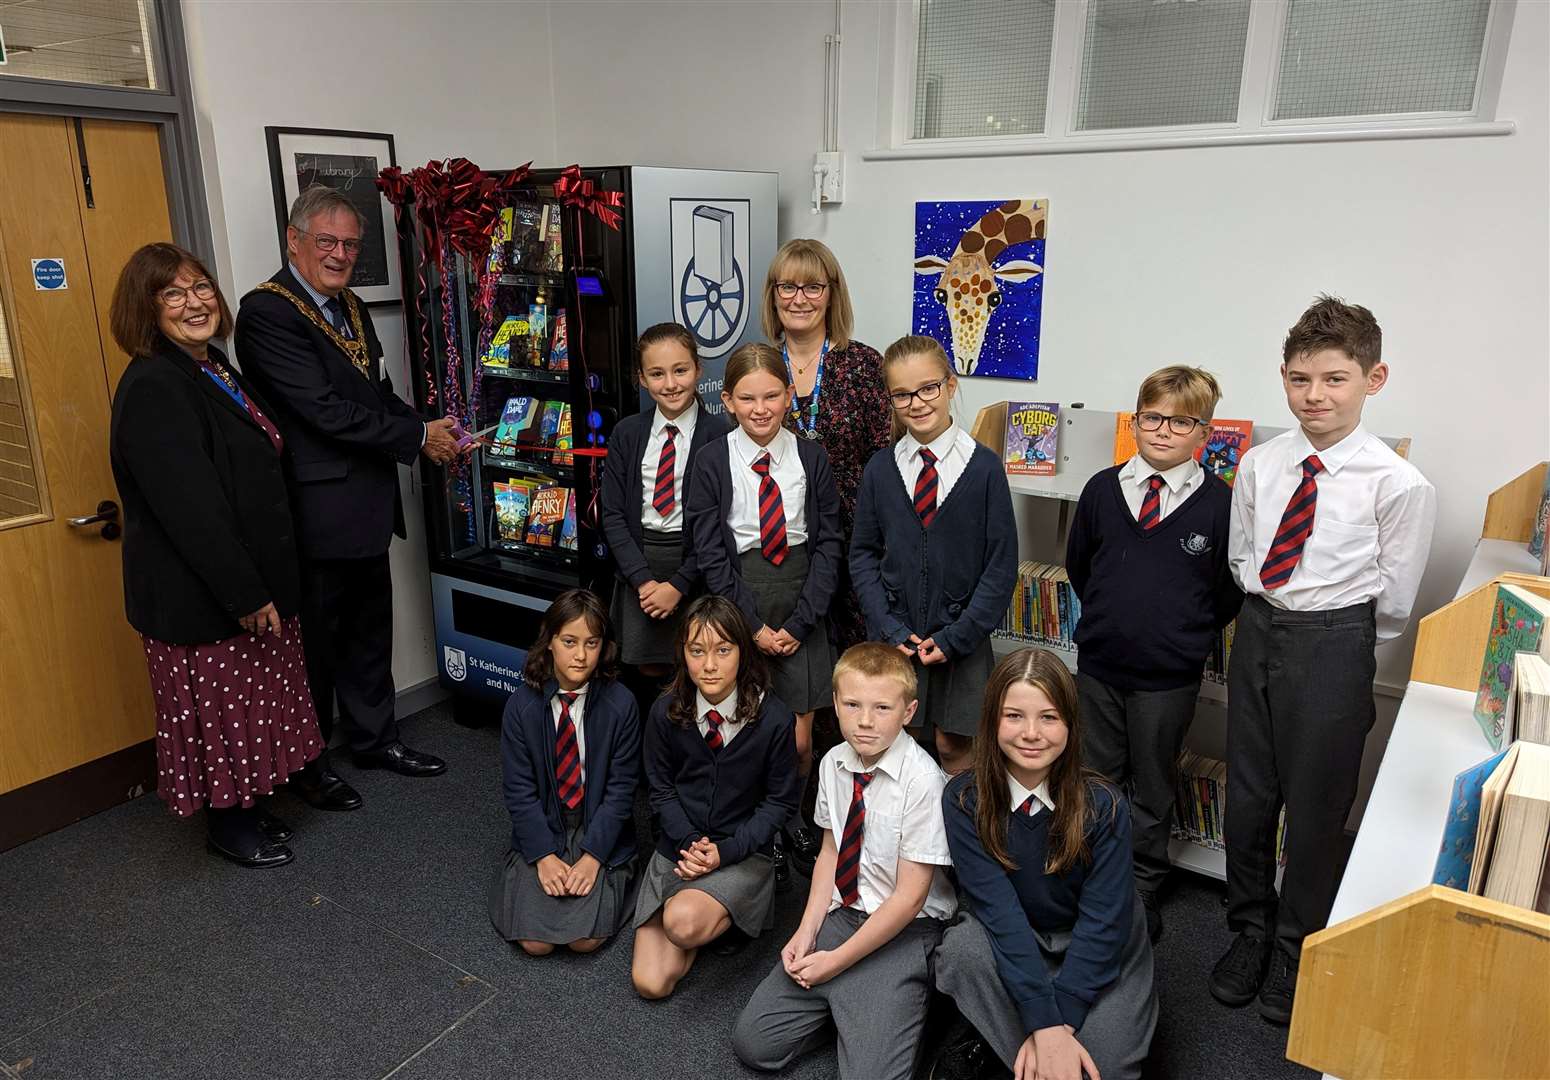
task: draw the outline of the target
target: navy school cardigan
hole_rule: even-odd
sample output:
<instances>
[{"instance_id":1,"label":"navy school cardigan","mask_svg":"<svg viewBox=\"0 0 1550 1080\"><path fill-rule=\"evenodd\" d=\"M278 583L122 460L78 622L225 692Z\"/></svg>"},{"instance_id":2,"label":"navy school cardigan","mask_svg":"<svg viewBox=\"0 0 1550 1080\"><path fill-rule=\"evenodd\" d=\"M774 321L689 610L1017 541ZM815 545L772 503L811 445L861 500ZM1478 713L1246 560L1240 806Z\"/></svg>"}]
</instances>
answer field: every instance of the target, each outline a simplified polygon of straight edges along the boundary
<instances>
[{"instance_id":1,"label":"navy school cardigan","mask_svg":"<svg viewBox=\"0 0 1550 1080\"><path fill-rule=\"evenodd\" d=\"M1010 492L999 458L977 443L968 465L938 509L930 527L924 527L914 509L912 491L907 491L891 447L875 452L863 472L849 557L851 579L866 618L869 637L893 644L905 643L911 634L934 639L951 660L965 656L977 649L1004 620L1015 585L1018 548Z\"/></svg>"},{"instance_id":2,"label":"navy school cardigan","mask_svg":"<svg viewBox=\"0 0 1550 1080\"><path fill-rule=\"evenodd\" d=\"M733 500L729 440L721 437L706 446L695 464L686 511L698 564L710 591L735 601L755 632L765 624L751 590L744 584L738 566L737 544L729 520ZM797 451L807 482L805 517L809 570L794 611L782 628L799 641L804 641L820 619L826 618L837 586L843 548L839 522L839 501L827 453L816 441L797 438Z\"/></svg>"},{"instance_id":3,"label":"navy school cardigan","mask_svg":"<svg viewBox=\"0 0 1550 1080\"><path fill-rule=\"evenodd\" d=\"M717 752L708 746L696 725L680 727L668 719L669 694L658 699L649 713L645 743L645 767L652 807L662 827L657 851L675 863L695 839L707 837L718 845L722 865L734 865L755 852L769 853L775 833L798 805L800 789L796 765L793 712L772 694L765 693L757 719Z\"/></svg>"},{"instance_id":4,"label":"navy school cardigan","mask_svg":"<svg viewBox=\"0 0 1550 1080\"><path fill-rule=\"evenodd\" d=\"M1028 1033L1065 1023L1079 1031L1091 1006L1118 978L1131 931L1135 899L1129 808L1122 796L1102 782L1089 781L1086 838L1092 858L1056 876L1045 873L1051 812L1045 809L1032 816L1013 814L1008 806L1008 850L1019 869L1010 872L984 851L974 822L977 798L972 771L951 780L943 795L944 819L953 865L972 912L987 930L999 974ZM1071 937L1058 977L1051 979L1032 929L1048 932L1070 931Z\"/></svg>"},{"instance_id":5,"label":"navy school cardigan","mask_svg":"<svg viewBox=\"0 0 1550 1080\"><path fill-rule=\"evenodd\" d=\"M633 801L640 774L641 726L634 694L618 681L594 681L588 689L581 724L585 745L582 849L606 867L617 867L634 857ZM552 677L540 692L522 685L510 696L504 712L501 741L504 799L512 820L511 847L529 864L564 850L566 837L556 783L556 728L550 704L559 687Z\"/></svg>"},{"instance_id":6,"label":"navy school cardigan","mask_svg":"<svg viewBox=\"0 0 1550 1080\"><path fill-rule=\"evenodd\" d=\"M615 426L604 462L602 489L602 526L619 577L636 591L652 577L643 552L643 484L641 466L656 412L654 408L622 418ZM724 416L710 414L701 402L687 454L679 458L677 466L683 475L682 495L686 503L693 464L702 447L728 433L731 428ZM668 581L682 594L688 595L701 578L685 516L681 565Z\"/></svg>"}]
</instances>

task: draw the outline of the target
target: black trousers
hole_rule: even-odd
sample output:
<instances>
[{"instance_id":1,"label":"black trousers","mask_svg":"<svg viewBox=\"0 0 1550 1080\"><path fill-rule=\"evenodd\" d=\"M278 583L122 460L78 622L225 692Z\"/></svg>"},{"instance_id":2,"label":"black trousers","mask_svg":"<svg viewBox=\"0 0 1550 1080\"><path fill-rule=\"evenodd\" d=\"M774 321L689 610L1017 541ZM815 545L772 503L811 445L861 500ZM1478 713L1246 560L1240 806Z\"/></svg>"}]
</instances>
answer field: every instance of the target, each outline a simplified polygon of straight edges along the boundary
<instances>
[{"instance_id":1,"label":"black trousers","mask_svg":"<svg viewBox=\"0 0 1550 1080\"><path fill-rule=\"evenodd\" d=\"M1169 872L1168 843L1174 810L1177 761L1184 739L1195 715L1200 688L1199 679L1185 686L1161 691L1117 689L1086 673L1078 673L1078 688L1082 727L1082 762L1102 774L1128 795L1131 807L1135 881L1139 890L1157 892Z\"/></svg>"},{"instance_id":2,"label":"black trousers","mask_svg":"<svg viewBox=\"0 0 1550 1080\"><path fill-rule=\"evenodd\" d=\"M1305 935L1325 927L1338 888L1344 826L1355 796L1366 737L1374 724L1375 624L1372 603L1315 613L1281 611L1257 595L1248 597L1240 613L1229 668L1229 711L1225 829L1229 927L1268 940L1296 960ZM1277 818L1283 803L1286 809L1285 868L1278 904L1274 883Z\"/></svg>"},{"instance_id":3,"label":"black trousers","mask_svg":"<svg viewBox=\"0 0 1550 1080\"><path fill-rule=\"evenodd\" d=\"M380 749L398 740L392 662L392 586L389 558L386 552L377 557L302 561L303 592L302 626L307 674L325 745L332 736L336 699L345 739L352 752Z\"/></svg>"}]
</instances>

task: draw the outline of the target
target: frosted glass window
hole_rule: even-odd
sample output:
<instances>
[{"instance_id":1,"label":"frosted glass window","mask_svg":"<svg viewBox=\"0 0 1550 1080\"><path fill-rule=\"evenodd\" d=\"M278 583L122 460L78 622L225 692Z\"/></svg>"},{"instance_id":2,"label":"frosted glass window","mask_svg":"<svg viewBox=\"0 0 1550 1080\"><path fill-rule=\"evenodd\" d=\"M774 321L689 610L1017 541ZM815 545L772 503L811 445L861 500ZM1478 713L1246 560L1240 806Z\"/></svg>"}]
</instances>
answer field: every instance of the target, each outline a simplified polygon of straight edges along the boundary
<instances>
[{"instance_id":1,"label":"frosted glass window","mask_svg":"<svg viewBox=\"0 0 1550 1080\"><path fill-rule=\"evenodd\" d=\"M1251 0L1089 0L1075 128L1081 130L1163 127L1236 122Z\"/></svg>"},{"instance_id":2,"label":"frosted glass window","mask_svg":"<svg viewBox=\"0 0 1550 1080\"><path fill-rule=\"evenodd\" d=\"M926 139L1038 134L1044 131L1056 3L1052 0L919 0L913 138Z\"/></svg>"},{"instance_id":3,"label":"frosted glass window","mask_svg":"<svg viewBox=\"0 0 1550 1080\"><path fill-rule=\"evenodd\" d=\"M21 390L6 324L4 304L0 302L0 527L10 520L39 514L42 506L37 477L38 462L31 443Z\"/></svg>"},{"instance_id":4,"label":"frosted glass window","mask_svg":"<svg viewBox=\"0 0 1550 1080\"><path fill-rule=\"evenodd\" d=\"M1284 32L1274 116L1278 119L1428 112L1469 112L1473 107L1489 9L1489 0L1291 0Z\"/></svg>"},{"instance_id":5,"label":"frosted glass window","mask_svg":"<svg viewBox=\"0 0 1550 1080\"><path fill-rule=\"evenodd\" d=\"M153 43L157 0L29 0L17 3L0 0L0 33L5 43L6 61L0 68L0 77L15 76L107 86L158 89L159 67Z\"/></svg>"}]
</instances>

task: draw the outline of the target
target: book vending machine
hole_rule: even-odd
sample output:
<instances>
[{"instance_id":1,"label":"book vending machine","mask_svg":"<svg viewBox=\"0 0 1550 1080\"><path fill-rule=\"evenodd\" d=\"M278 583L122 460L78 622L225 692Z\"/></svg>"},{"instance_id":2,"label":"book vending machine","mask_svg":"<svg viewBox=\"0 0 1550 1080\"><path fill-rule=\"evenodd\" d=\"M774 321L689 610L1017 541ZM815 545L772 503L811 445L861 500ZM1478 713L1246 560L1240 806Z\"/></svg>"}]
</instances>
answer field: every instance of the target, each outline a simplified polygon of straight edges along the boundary
<instances>
[{"instance_id":1,"label":"book vending machine","mask_svg":"<svg viewBox=\"0 0 1550 1080\"><path fill-rule=\"evenodd\" d=\"M614 565L602 532L601 477L610 434L619 418L651 405L634 377L633 341L640 331L658 322L677 321L695 333L703 365L701 400L717 412L724 360L740 343L764 339L759 310L766 271L776 251L777 174L626 166L580 169L579 177L592 193L618 193L611 210L598 214L571 197L561 170L533 170L500 212L487 253L429 252L412 201L399 214L398 237L406 291L405 316L415 399L427 416L455 415L475 444L467 458L447 468L420 461L440 681L456 695L460 711L503 702L515 689L541 614L562 591L584 585L609 601Z\"/></svg>"}]
</instances>

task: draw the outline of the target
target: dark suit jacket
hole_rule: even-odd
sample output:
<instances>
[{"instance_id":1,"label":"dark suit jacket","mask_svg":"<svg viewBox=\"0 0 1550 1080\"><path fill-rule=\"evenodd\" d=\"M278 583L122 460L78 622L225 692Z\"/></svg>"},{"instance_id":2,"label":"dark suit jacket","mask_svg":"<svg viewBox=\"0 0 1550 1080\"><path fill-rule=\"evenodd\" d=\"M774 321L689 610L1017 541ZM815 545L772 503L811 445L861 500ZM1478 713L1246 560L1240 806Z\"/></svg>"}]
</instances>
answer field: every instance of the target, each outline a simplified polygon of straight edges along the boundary
<instances>
[{"instance_id":1,"label":"dark suit jacket","mask_svg":"<svg viewBox=\"0 0 1550 1080\"><path fill-rule=\"evenodd\" d=\"M642 459L655 416L655 408L620 419L615 427L604 462L603 485L603 530L614 559L618 576L636 590L652 577L642 550L643 530L641 515L643 501ZM684 478L683 493L686 503L696 455L706 444L727 434L730 428L725 416L709 414L701 405L687 454L677 462ZM669 582L686 597L701 577L685 515L682 562Z\"/></svg>"},{"instance_id":2,"label":"dark suit jacket","mask_svg":"<svg viewBox=\"0 0 1550 1080\"><path fill-rule=\"evenodd\" d=\"M706 445L695 464L686 511L699 568L710 591L736 602L755 631L765 624L753 595L741 578L735 537L729 520L732 504L732 482L729 469L730 443L725 437ZM809 571L794 611L782 628L799 641L804 640L821 619L826 618L837 585L843 550L839 524L839 500L826 453L818 442L797 438L798 456L807 479L805 506Z\"/></svg>"},{"instance_id":3,"label":"dark suit jacket","mask_svg":"<svg viewBox=\"0 0 1550 1080\"><path fill-rule=\"evenodd\" d=\"M373 377L366 379L332 340L282 296L256 290L243 297L236 322L235 345L243 370L275 409L274 418L285 439L302 556L315 559L368 557L385 554L393 534L405 535L397 463L412 464L423 444L424 426L417 412L395 394L380 361L383 351L366 308L361 309ZM270 279L310 304L308 292L286 267Z\"/></svg>"},{"instance_id":4,"label":"dark suit jacket","mask_svg":"<svg viewBox=\"0 0 1550 1080\"><path fill-rule=\"evenodd\" d=\"M297 613L300 591L294 531L280 455L263 429L180 348L159 337L150 355L133 358L119 383L113 399L110 444L111 463L124 511L123 555L126 614L133 628L160 641L177 644L211 643L242 632L237 620L273 602L282 618ZM239 374L237 384L272 419L269 409ZM225 357L212 345L212 356L224 363Z\"/></svg>"},{"instance_id":5,"label":"dark suit jacket","mask_svg":"<svg viewBox=\"0 0 1550 1080\"><path fill-rule=\"evenodd\" d=\"M634 695L617 681L594 682L587 691L581 725L585 750L582 849L610 868L623 864L635 854L633 802L641 771L641 724ZM502 725L503 794L512 822L511 847L529 864L564 850L566 837L556 785L556 729L550 704L559 687L551 678L540 693L522 685L507 702Z\"/></svg>"}]
</instances>

